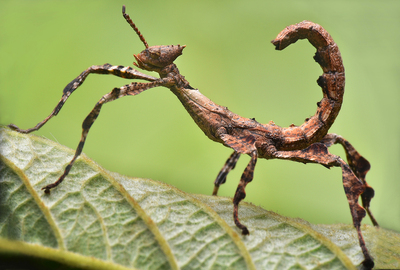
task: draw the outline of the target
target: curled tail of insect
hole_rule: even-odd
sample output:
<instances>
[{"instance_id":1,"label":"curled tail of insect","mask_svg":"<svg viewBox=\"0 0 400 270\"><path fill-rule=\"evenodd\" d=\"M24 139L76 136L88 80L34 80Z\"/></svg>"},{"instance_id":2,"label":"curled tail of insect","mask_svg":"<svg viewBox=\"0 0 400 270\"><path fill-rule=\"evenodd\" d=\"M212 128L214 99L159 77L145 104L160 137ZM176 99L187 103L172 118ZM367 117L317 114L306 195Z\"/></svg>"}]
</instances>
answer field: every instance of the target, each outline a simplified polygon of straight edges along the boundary
<instances>
[{"instance_id":1,"label":"curled tail of insect","mask_svg":"<svg viewBox=\"0 0 400 270\"><path fill-rule=\"evenodd\" d=\"M345 80L345 75L341 55L337 45L327 31L319 25L309 21L304 21L300 23L286 27L272 42L275 46L277 50L281 50L300 39L308 39L311 44L317 49L314 59L321 67L324 73L318 78L317 82L323 91L323 97L321 101L317 103L318 108L316 114L308 119L300 126L291 126L287 128L282 128L282 133L284 140L283 145L286 145L287 150L301 148L312 143L320 141L326 134L333 123L340 110L343 99Z\"/></svg>"}]
</instances>

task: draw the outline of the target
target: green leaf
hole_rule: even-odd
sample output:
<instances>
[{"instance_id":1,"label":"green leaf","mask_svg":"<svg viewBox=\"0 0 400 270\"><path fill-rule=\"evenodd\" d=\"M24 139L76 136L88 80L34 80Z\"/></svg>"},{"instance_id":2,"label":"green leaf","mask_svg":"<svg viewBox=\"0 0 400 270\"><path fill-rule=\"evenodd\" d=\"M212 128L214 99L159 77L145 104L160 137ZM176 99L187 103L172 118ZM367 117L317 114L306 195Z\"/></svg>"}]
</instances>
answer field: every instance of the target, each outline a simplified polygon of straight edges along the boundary
<instances>
[{"instance_id":1,"label":"green leaf","mask_svg":"<svg viewBox=\"0 0 400 270\"><path fill-rule=\"evenodd\" d=\"M242 203L239 212L242 221L250 230L250 236L241 236L232 219L232 201L228 198L188 194L166 184L148 179L133 178L106 171L83 154L78 159L65 181L48 195L44 194L42 187L57 180L72 157L74 151L42 137L21 134L6 128L0 128L0 262L16 265L22 261L31 260L35 263L41 263L40 269L50 269L56 265L63 265L65 269L258 269L354 269L363 259L354 228L349 225L312 225L302 220L287 218L248 203ZM400 235L394 232L363 225L363 233L378 268L394 268L400 266Z\"/></svg>"}]
</instances>

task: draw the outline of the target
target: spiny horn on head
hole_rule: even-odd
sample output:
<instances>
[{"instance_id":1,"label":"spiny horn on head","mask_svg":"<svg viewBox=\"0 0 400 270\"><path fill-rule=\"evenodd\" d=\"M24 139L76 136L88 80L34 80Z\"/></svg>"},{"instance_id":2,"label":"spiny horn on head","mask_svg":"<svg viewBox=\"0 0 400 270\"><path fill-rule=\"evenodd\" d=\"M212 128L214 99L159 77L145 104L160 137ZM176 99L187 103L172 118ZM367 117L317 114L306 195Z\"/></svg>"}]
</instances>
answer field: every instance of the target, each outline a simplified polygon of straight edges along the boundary
<instances>
[{"instance_id":1,"label":"spiny horn on head","mask_svg":"<svg viewBox=\"0 0 400 270\"><path fill-rule=\"evenodd\" d=\"M142 41L146 48L150 47L149 46L141 33L131 19L128 14L125 13L125 5L123 5L122 10L123 17L124 17L129 24L135 31L138 35L141 41Z\"/></svg>"}]
</instances>

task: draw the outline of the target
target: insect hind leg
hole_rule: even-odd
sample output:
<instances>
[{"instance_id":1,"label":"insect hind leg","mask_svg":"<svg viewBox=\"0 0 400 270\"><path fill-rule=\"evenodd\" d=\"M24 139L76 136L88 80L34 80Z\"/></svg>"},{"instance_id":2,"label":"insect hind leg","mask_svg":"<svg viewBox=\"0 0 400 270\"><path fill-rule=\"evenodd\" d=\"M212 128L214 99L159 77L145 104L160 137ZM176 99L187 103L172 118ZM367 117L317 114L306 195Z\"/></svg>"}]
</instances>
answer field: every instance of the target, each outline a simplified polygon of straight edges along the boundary
<instances>
[{"instance_id":1,"label":"insect hind leg","mask_svg":"<svg viewBox=\"0 0 400 270\"><path fill-rule=\"evenodd\" d=\"M315 143L302 150L286 151L282 151L270 150L270 155L275 158L295 161L305 163L315 163L320 164L326 167L341 167L343 184L344 189L350 209L354 227L357 231L359 242L365 259L362 264L369 269L373 268L374 263L367 248L361 232L361 220L366 216L366 211L358 202L359 196L365 192L365 186L363 182L359 180L349 165L338 156L329 153L326 145L322 143Z\"/></svg>"},{"instance_id":2,"label":"insect hind leg","mask_svg":"<svg viewBox=\"0 0 400 270\"><path fill-rule=\"evenodd\" d=\"M350 167L358 179L362 181L365 187L365 191L361 195L362 203L370 219L374 226L379 227L379 225L372 213L370 209L370 202L373 197L375 193L373 188L367 183L365 178L367 173L370 169L370 163L362 156L361 156L349 142L341 136L333 133L329 133L320 141L328 147L334 144L340 144L344 148L346 155L347 160Z\"/></svg>"}]
</instances>

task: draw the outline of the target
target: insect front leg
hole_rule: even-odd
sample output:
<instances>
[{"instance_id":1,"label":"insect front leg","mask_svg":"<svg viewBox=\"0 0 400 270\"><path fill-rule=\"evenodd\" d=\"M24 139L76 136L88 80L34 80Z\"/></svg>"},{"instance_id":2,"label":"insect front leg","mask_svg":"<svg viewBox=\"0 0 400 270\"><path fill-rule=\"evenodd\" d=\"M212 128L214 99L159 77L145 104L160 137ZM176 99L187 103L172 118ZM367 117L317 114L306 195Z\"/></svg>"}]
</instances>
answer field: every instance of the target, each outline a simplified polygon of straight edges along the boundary
<instances>
[{"instance_id":1,"label":"insect front leg","mask_svg":"<svg viewBox=\"0 0 400 270\"><path fill-rule=\"evenodd\" d=\"M127 95L136 95L148 89L159 86L165 85L168 79L158 79L157 81L149 83L142 83L134 82L128 85L119 88L115 88L109 93L105 95L97 102L95 106L83 122L82 127L82 133L80 141L76 150L73 158L70 162L66 167L63 174L59 178L57 181L42 188L45 193L49 194L51 189L57 186L62 182L69 172L76 160L82 152L88 133L91 127L97 118L100 112L102 105Z\"/></svg>"},{"instance_id":2,"label":"insect front leg","mask_svg":"<svg viewBox=\"0 0 400 270\"><path fill-rule=\"evenodd\" d=\"M275 158L284 159L305 163L317 163L329 168L333 166L342 168L342 177L344 190L349 204L350 210L352 216L353 224L357 231L360 246L365 259L362 264L368 269L372 269L374 263L367 248L360 229L362 219L365 217L366 213L365 209L359 205L358 200L359 196L365 191L365 187L362 181L358 179L348 164L339 157L329 153L325 144L319 143L315 143L305 149L292 151L274 151L272 146L264 149L268 149L270 155Z\"/></svg>"},{"instance_id":3,"label":"insect front leg","mask_svg":"<svg viewBox=\"0 0 400 270\"><path fill-rule=\"evenodd\" d=\"M219 186L225 183L226 182L226 178L228 173L235 168L237 162L241 154L235 151L234 151L227 160L225 164L218 174L214 183L214 189L212 195L216 196L218 192Z\"/></svg>"},{"instance_id":4,"label":"insect front leg","mask_svg":"<svg viewBox=\"0 0 400 270\"><path fill-rule=\"evenodd\" d=\"M88 75L92 73L99 74L109 74L124 78L131 79L141 79L149 81L156 81L157 78L144 74L130 67L119 66L115 66L108 64L97 66L92 66L84 71L76 78L72 81L64 88L62 97L50 115L46 117L43 121L39 122L35 127L28 129L24 130L13 124L8 125L8 127L21 133L29 133L38 130L54 116L56 116L63 106L71 94L84 82Z\"/></svg>"},{"instance_id":5,"label":"insect front leg","mask_svg":"<svg viewBox=\"0 0 400 270\"><path fill-rule=\"evenodd\" d=\"M367 172L370 170L370 164L364 157L360 155L350 143L341 136L336 134L331 133L326 135L320 142L324 144L328 147L334 144L338 143L342 145L345 151L348 163L350 167L354 173L363 183L365 187L365 191L361 195L362 203L373 225L379 227L378 223L374 217L370 209L370 202L373 197L375 193L373 188L365 181Z\"/></svg>"}]
</instances>

